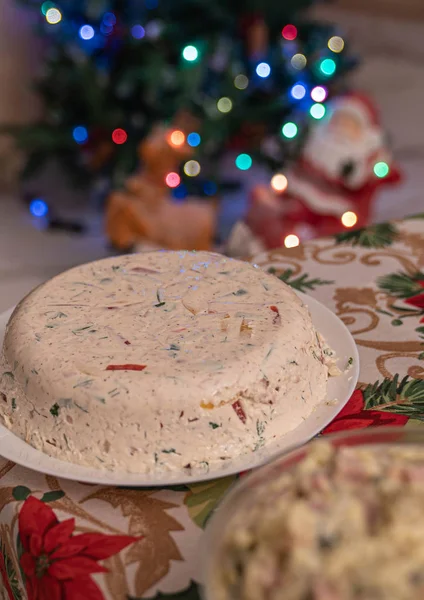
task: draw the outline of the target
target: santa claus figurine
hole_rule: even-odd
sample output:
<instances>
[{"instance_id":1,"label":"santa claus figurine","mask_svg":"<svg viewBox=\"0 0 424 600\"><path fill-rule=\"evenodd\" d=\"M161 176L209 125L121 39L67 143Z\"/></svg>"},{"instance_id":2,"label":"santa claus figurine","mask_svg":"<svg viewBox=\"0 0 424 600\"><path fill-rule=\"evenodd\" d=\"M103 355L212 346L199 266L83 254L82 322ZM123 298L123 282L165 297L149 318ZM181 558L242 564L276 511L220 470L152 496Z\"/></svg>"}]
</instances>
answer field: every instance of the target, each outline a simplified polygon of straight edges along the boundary
<instances>
[{"instance_id":1,"label":"santa claus figurine","mask_svg":"<svg viewBox=\"0 0 424 600\"><path fill-rule=\"evenodd\" d=\"M379 186L397 183L402 177L388 149L375 107L367 97L359 94L349 94L336 99L327 106L327 115L312 128L299 160L290 169L273 177L270 186L256 186L252 192L246 223L256 237L260 238L267 248L296 245L301 241L316 237L334 234L346 228L365 226L369 223L373 200Z\"/></svg>"}]
</instances>

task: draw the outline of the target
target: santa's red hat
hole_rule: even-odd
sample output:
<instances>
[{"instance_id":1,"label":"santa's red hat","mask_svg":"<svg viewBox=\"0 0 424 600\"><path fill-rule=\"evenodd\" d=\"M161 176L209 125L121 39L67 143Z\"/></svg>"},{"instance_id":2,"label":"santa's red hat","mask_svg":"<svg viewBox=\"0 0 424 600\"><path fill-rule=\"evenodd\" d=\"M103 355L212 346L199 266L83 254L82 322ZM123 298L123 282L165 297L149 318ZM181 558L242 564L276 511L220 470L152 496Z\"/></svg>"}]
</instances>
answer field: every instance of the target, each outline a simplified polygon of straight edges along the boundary
<instances>
[{"instance_id":1,"label":"santa's red hat","mask_svg":"<svg viewBox=\"0 0 424 600\"><path fill-rule=\"evenodd\" d=\"M375 105L368 96L359 92L352 92L343 95L333 100L331 104L333 112L341 111L350 113L354 116L366 127L370 127L380 129L381 125L378 111Z\"/></svg>"}]
</instances>

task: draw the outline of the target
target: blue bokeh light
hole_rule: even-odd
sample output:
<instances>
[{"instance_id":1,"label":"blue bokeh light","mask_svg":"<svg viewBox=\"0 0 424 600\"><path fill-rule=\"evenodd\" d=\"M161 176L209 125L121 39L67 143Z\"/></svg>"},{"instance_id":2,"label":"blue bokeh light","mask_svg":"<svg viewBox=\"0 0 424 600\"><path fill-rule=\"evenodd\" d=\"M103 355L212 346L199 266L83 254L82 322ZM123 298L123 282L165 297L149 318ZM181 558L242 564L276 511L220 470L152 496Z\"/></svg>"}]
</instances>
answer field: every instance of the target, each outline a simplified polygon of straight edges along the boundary
<instances>
[{"instance_id":1,"label":"blue bokeh light","mask_svg":"<svg viewBox=\"0 0 424 600\"><path fill-rule=\"evenodd\" d=\"M208 196L212 196L216 194L218 189L216 184L213 182L205 182L204 186L203 187L204 193Z\"/></svg>"},{"instance_id":2,"label":"blue bokeh light","mask_svg":"<svg viewBox=\"0 0 424 600\"><path fill-rule=\"evenodd\" d=\"M293 99L300 100L304 98L306 94L306 88L303 84L299 83L293 85L290 92Z\"/></svg>"},{"instance_id":3,"label":"blue bokeh light","mask_svg":"<svg viewBox=\"0 0 424 600\"><path fill-rule=\"evenodd\" d=\"M269 64L265 62L262 62L257 65L256 70L257 75L262 78L267 78L270 74L271 72L271 68Z\"/></svg>"},{"instance_id":4,"label":"blue bokeh light","mask_svg":"<svg viewBox=\"0 0 424 600\"><path fill-rule=\"evenodd\" d=\"M86 142L88 138L88 132L85 126L78 126L74 128L73 133L73 137L75 141L79 144L82 144Z\"/></svg>"},{"instance_id":5,"label":"blue bokeh light","mask_svg":"<svg viewBox=\"0 0 424 600\"><path fill-rule=\"evenodd\" d=\"M141 39L145 37L145 29L139 24L132 26L131 32L132 36L136 39Z\"/></svg>"},{"instance_id":6,"label":"blue bokeh light","mask_svg":"<svg viewBox=\"0 0 424 600\"><path fill-rule=\"evenodd\" d=\"M148 10L150 10L154 9L158 7L158 0L145 0L145 5Z\"/></svg>"},{"instance_id":7,"label":"blue bokeh light","mask_svg":"<svg viewBox=\"0 0 424 600\"><path fill-rule=\"evenodd\" d=\"M95 34L94 29L91 25L84 25L79 29L79 34L80 38L86 41L91 39L93 38Z\"/></svg>"},{"instance_id":8,"label":"blue bokeh light","mask_svg":"<svg viewBox=\"0 0 424 600\"><path fill-rule=\"evenodd\" d=\"M197 147L200 145L201 141L201 137L198 133L194 132L191 132L187 137L187 142L189 146L193 147Z\"/></svg>"},{"instance_id":9,"label":"blue bokeh light","mask_svg":"<svg viewBox=\"0 0 424 600\"><path fill-rule=\"evenodd\" d=\"M47 203L43 200L40 198L36 198L30 202L29 209L31 214L36 217L39 218L45 217L48 213L49 209Z\"/></svg>"},{"instance_id":10,"label":"blue bokeh light","mask_svg":"<svg viewBox=\"0 0 424 600\"><path fill-rule=\"evenodd\" d=\"M114 26L116 23L116 16L111 12L107 12L103 17L103 23L108 26Z\"/></svg>"},{"instance_id":11,"label":"blue bokeh light","mask_svg":"<svg viewBox=\"0 0 424 600\"><path fill-rule=\"evenodd\" d=\"M181 200L186 198L188 194L188 190L184 184L182 184L172 190L172 194L175 199Z\"/></svg>"},{"instance_id":12,"label":"blue bokeh light","mask_svg":"<svg viewBox=\"0 0 424 600\"><path fill-rule=\"evenodd\" d=\"M104 35L109 35L111 34L113 30L113 26L107 24L103 22L100 25L100 32Z\"/></svg>"}]
</instances>

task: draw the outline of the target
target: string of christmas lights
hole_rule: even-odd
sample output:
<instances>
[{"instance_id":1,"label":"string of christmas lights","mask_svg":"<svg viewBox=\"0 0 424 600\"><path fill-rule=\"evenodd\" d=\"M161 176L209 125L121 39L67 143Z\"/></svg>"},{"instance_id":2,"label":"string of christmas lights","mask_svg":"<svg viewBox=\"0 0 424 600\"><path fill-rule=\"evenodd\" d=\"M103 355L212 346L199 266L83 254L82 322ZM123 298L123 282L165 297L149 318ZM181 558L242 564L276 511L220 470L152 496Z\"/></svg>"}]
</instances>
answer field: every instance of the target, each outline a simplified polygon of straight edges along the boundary
<instances>
[{"instance_id":1,"label":"string of christmas lights","mask_svg":"<svg viewBox=\"0 0 424 600\"><path fill-rule=\"evenodd\" d=\"M219 43L211 44L207 30L197 36L192 32L189 40L168 25L166 18L177 8L175 2L167 0L144 0L143 4L130 2L124 14L112 0L98 3L61 0L40 2L39 9L47 33L67 54L68 59L77 65L91 65L93 77L92 86L103 86L105 92L116 99L117 107L111 114L121 115L120 119L111 119L110 130L103 120L100 126L89 109L90 119L81 119L70 126L68 136L80 154L79 165L101 164L105 172L112 173L113 183L120 185L137 160L136 145L148 130L150 117L145 116L142 107L135 113L119 108L135 93L142 94L141 101L150 103L148 108L159 115L162 111L155 100L149 101L151 88L139 89L135 81L110 82L114 61L123 48L147 57L156 47L161 58L164 45L173 46L173 61L163 62L157 72L153 69L150 81L163 80L165 88L159 87L161 102L178 95L175 81L181 79L187 87L187 94L200 116L200 126L195 129L179 127L170 132L168 143L176 147L187 145L193 149L194 157L182 161L180 172L169 172L164 180L176 199L185 199L197 180L205 196L215 195L220 183L212 180L210 166L221 149L222 141L238 135L231 124L249 121L248 106L262 114L274 128L264 127L263 141L259 149L248 142L236 152L234 163L235 172L246 172L265 159L273 166L295 153L310 125L327 115L326 103L331 94L332 82L354 62L346 59L345 40L328 29L314 34L302 23L284 23L277 34L267 32L265 46L243 57L243 45L249 46L249 28L246 24L239 39L233 39L233 34L215 35ZM272 187L280 192L284 191L284 174L272 175ZM383 177L384 167L375 165L375 176ZM281 147L283 151L266 151L277 145ZM95 11L92 6L102 6L104 11ZM224 11L232 10L223 2ZM284 115L280 121L273 114ZM222 131L220 137L215 135L220 127Z\"/></svg>"}]
</instances>

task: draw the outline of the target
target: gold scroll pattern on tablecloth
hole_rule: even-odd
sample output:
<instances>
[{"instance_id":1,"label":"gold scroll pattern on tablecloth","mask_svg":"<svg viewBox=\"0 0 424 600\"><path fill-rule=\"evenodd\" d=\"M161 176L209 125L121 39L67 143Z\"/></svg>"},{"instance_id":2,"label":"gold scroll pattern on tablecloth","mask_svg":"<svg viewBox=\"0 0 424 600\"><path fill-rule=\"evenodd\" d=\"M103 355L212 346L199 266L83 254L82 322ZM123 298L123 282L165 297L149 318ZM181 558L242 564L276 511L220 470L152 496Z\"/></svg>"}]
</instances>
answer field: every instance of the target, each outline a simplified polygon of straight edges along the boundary
<instances>
[{"instance_id":1,"label":"gold scroll pattern on tablecloth","mask_svg":"<svg viewBox=\"0 0 424 600\"><path fill-rule=\"evenodd\" d=\"M162 489L141 490L95 486L62 480L35 473L0 458L0 598L7 600L27 600L28 594L35 600L74 600L85 597L89 600L132 600L141 598L197 600L199 575L198 546L205 525L212 511L237 478L233 477L200 484ZM349 428L393 424L404 425L424 419L424 220L423 216L401 222L378 225L361 231L348 231L337 238L316 240L297 248L275 250L255 257L253 261L299 290L311 294L338 314L354 336L361 358L360 382L348 405L324 433ZM52 539L64 557L56 560L52 553Z\"/></svg>"}]
</instances>

